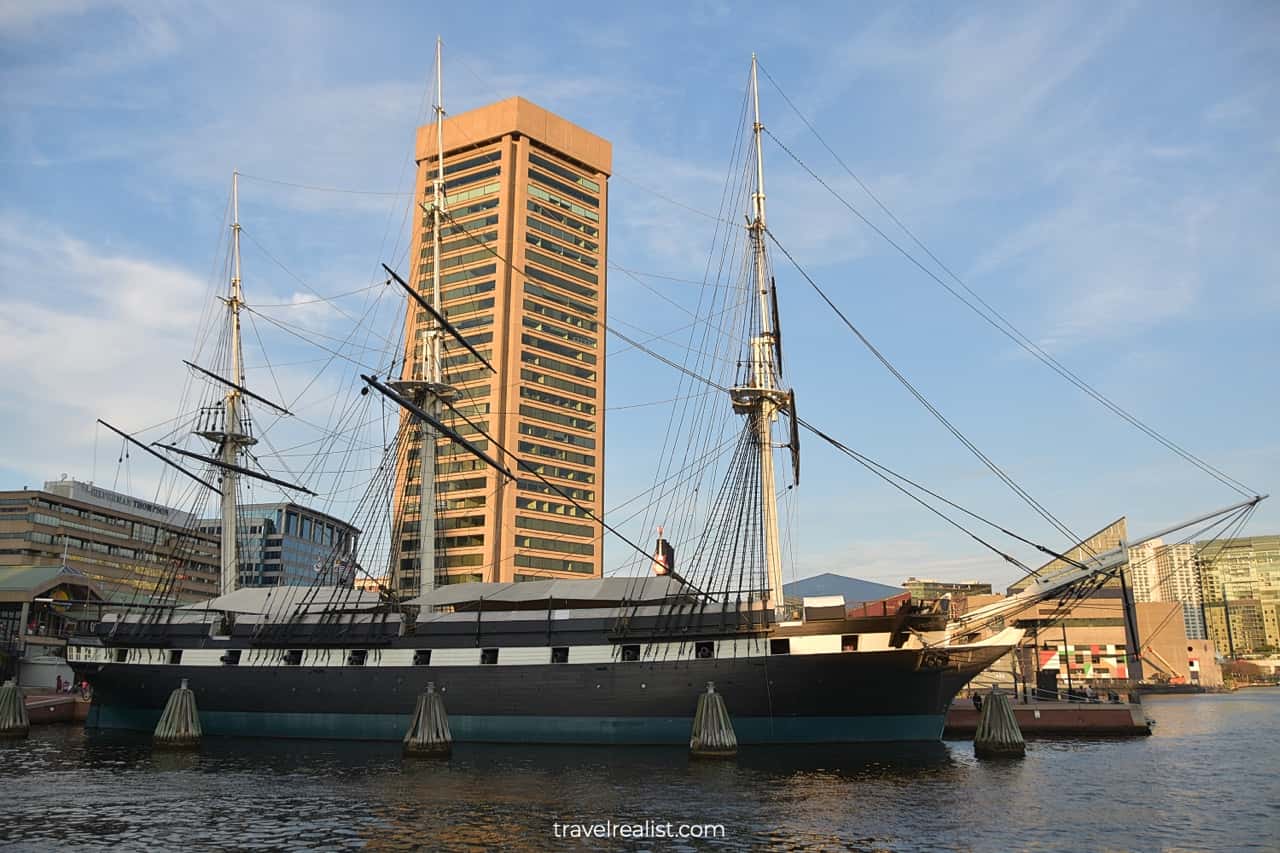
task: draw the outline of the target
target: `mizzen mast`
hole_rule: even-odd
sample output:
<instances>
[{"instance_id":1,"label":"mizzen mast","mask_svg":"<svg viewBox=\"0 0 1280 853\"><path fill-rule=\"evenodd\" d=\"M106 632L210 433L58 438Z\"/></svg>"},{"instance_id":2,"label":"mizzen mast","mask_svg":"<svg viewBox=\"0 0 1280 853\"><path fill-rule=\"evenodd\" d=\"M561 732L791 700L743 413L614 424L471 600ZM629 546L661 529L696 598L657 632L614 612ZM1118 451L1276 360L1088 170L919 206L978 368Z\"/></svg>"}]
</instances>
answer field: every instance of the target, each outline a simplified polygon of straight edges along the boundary
<instances>
[{"instance_id":1,"label":"mizzen mast","mask_svg":"<svg viewBox=\"0 0 1280 853\"><path fill-rule=\"evenodd\" d=\"M233 217L232 260L233 264L229 295L225 300L230 340L230 363L220 415L205 422L206 427L197 434L214 443L221 473L221 553L220 594L225 595L235 590L238 584L238 555L237 504L239 456L245 448L257 443L249 431L247 414L242 411L242 389L245 381L241 340L240 312L244 303L241 283L240 244L241 227L238 216L238 172L233 172L232 203Z\"/></svg>"},{"instance_id":2,"label":"mizzen mast","mask_svg":"<svg viewBox=\"0 0 1280 853\"><path fill-rule=\"evenodd\" d=\"M757 59L752 54L751 83L753 107L753 134L756 165L756 187L751 197L752 207L747 226L752 252L752 278L758 301L760 331L750 339L749 366L744 383L729 389L735 412L747 416L755 433L755 444L759 457L762 537L769 602L779 619L784 612L775 469L773 457L772 426L779 413L789 406L790 391L780 387L781 364L776 323L776 297L767 258L764 175L757 67Z\"/></svg>"}]
</instances>

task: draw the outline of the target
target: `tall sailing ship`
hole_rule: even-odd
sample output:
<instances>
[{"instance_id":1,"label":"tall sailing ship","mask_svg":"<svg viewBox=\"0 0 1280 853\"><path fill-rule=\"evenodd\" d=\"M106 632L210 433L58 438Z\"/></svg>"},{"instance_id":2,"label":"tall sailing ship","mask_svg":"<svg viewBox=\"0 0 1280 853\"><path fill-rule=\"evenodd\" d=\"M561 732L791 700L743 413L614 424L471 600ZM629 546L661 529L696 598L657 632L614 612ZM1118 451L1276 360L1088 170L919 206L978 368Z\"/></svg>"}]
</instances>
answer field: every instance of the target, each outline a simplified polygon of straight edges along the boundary
<instances>
[{"instance_id":1,"label":"tall sailing ship","mask_svg":"<svg viewBox=\"0 0 1280 853\"><path fill-rule=\"evenodd\" d=\"M250 405L289 412L246 386L241 337L239 184L233 180L232 267L226 306L222 369L190 365L219 395L203 411L194 433L211 445L206 453L162 444L164 461L218 496L222 594L207 602L183 605L165 599L118 608L68 645L69 662L94 688L89 727L152 730L172 690L185 680L193 689L204 730L212 734L400 740L419 697L428 681L444 694L454 739L463 742L687 743L698 697L712 681L730 710L739 741L746 744L938 740L949 703L970 679L1018 645L1022 632L1000 621L1038 601L1068 597L1116 573L1126 560L1124 548L1077 562L1053 578L1038 578L1019 596L956 618L936 602L900 602L877 613L849 610L840 598L785 602L775 450L789 448L795 484L799 479L799 419L794 392L784 384L779 308L769 261L757 65L753 56L750 81L751 137L746 173L752 182L745 232L742 354L735 383L726 387L706 379L742 420L722 483L693 542L676 550L660 533L655 549L642 548L478 427L463 434L446 366L445 346L486 370L494 370L442 310L440 262L431 263L431 280L416 287L386 269L431 321L421 341L407 341L409 363L396 381L364 374L362 394L400 407L402 433L421 434L422 484L415 513L400 506L385 537L365 536L363 554L344 554L336 544L312 586L237 588L240 483L261 480L287 491L307 491L254 465ZM532 478L637 551L638 575L594 579L436 585L434 462L436 441L447 442L504 478ZM437 140L437 173L423 208L432 228L432 259L439 261L443 229L466 233L449 215L442 139ZM417 559L416 589L365 589L348 582L355 565L382 567L390 577L405 559ZM393 442L368 491L367 506L386 506L390 474L404 462L402 437ZM419 531L413 558L402 549L409 523ZM437 89L436 130L442 134L444 110Z\"/></svg>"}]
</instances>

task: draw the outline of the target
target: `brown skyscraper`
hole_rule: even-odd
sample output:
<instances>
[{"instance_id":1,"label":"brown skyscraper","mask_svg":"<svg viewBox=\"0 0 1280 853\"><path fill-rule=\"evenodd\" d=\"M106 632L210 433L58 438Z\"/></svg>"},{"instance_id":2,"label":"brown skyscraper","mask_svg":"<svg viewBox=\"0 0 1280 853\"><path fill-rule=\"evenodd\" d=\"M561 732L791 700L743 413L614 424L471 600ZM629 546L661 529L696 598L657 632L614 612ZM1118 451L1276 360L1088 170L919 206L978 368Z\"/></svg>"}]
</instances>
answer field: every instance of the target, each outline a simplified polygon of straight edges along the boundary
<instances>
[{"instance_id":1,"label":"brown skyscraper","mask_svg":"<svg viewBox=\"0 0 1280 853\"><path fill-rule=\"evenodd\" d=\"M458 390L452 406L595 515L601 514L604 437L604 332L606 273L607 183L611 167L611 144L521 98L513 98L443 121L445 210L440 248L441 304L448 319L495 368L496 374L447 336L441 358L443 380ZM444 406L444 422L519 474L509 482L447 438L440 438L436 453L436 568L440 583L600 576L602 552L600 525L551 487L507 459L460 416ZM417 497L420 488L419 441L413 442L397 478L397 508L404 523L396 589L417 589ZM411 283L430 300L433 270L431 217L421 215L411 251ZM418 197L430 208L438 166L435 124L417 130ZM429 317L414 304L407 317L405 379L421 379Z\"/></svg>"}]
</instances>

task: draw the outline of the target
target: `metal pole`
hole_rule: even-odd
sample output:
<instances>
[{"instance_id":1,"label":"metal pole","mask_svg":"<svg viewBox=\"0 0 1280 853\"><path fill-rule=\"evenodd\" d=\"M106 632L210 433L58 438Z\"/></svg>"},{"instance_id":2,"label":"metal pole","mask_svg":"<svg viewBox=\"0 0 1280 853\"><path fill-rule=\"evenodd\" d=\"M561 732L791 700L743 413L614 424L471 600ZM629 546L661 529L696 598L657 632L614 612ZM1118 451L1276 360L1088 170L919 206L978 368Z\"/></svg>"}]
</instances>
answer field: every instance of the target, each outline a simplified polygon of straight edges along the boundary
<instances>
[{"instance_id":1,"label":"metal pole","mask_svg":"<svg viewBox=\"0 0 1280 853\"><path fill-rule=\"evenodd\" d=\"M1034 691L1032 695L1038 698L1040 678L1039 679L1040 667L1039 653L1038 630L1039 620L1037 619L1032 626L1033 646L1033 664L1036 677Z\"/></svg>"},{"instance_id":2,"label":"metal pole","mask_svg":"<svg viewBox=\"0 0 1280 853\"><path fill-rule=\"evenodd\" d=\"M1068 697L1070 699L1073 688L1071 676L1068 648L1066 623L1065 625L1065 618L1061 625L1062 631L1062 637L1061 664L1066 673Z\"/></svg>"},{"instance_id":3,"label":"metal pole","mask_svg":"<svg viewBox=\"0 0 1280 853\"><path fill-rule=\"evenodd\" d=\"M1129 679L1135 685L1143 680L1141 645L1137 624L1136 609L1130 588L1127 583L1123 567L1118 573L1121 586L1123 608L1126 632L1126 639L1130 649L1134 650L1127 668Z\"/></svg>"}]
</instances>

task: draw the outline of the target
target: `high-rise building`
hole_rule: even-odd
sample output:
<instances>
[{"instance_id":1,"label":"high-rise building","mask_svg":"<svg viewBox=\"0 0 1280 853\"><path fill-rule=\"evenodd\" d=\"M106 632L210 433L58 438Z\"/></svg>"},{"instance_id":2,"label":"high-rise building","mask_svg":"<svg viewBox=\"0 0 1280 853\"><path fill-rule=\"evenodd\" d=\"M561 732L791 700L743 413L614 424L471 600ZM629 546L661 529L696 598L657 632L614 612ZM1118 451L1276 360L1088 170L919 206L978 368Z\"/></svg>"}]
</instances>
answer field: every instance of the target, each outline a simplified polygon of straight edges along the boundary
<instances>
[{"instance_id":1,"label":"high-rise building","mask_svg":"<svg viewBox=\"0 0 1280 853\"><path fill-rule=\"evenodd\" d=\"M349 524L326 514L286 501L275 503L245 504L237 508L238 556L238 586L310 585L319 579L322 583L351 586L357 572L355 558L360 530ZM201 532L220 538L222 525L220 519L206 519L199 522Z\"/></svg>"},{"instance_id":2,"label":"high-rise building","mask_svg":"<svg viewBox=\"0 0 1280 853\"><path fill-rule=\"evenodd\" d=\"M1207 635L1202 603L1203 599L1200 562L1197 558L1197 547L1189 543L1165 543L1159 538L1129 547L1129 569L1135 600L1141 602L1177 602L1182 606L1187 638L1206 639Z\"/></svg>"},{"instance_id":3,"label":"high-rise building","mask_svg":"<svg viewBox=\"0 0 1280 853\"><path fill-rule=\"evenodd\" d=\"M1209 636L1221 651L1236 654L1280 650L1280 534L1219 540L1196 543L1203 585L1203 604Z\"/></svg>"},{"instance_id":4,"label":"high-rise building","mask_svg":"<svg viewBox=\"0 0 1280 853\"><path fill-rule=\"evenodd\" d=\"M604 398L604 329L606 286L607 189L612 156L610 143L523 99L513 98L443 120L445 213L439 259L434 258L430 206L438 167L437 126L420 127L416 147L418 199L424 202L412 246L410 284L430 300L434 263L441 265L441 305L448 319L497 371L492 373L470 352L447 337L442 358L444 380L459 392L443 411L445 424L492 455L499 455L481 429L556 487L503 458L517 478L508 480L443 437L436 446L435 566L439 582L516 581L550 577L588 577L601 575L601 529L583 509L600 516L603 506ZM418 589L418 496L420 492L420 440L413 440L398 468L395 505L401 532L394 586L400 590ZM426 332L432 325L427 313L411 302L406 321L405 380L423 379Z\"/></svg>"},{"instance_id":5,"label":"high-rise building","mask_svg":"<svg viewBox=\"0 0 1280 853\"><path fill-rule=\"evenodd\" d=\"M195 529L191 514L143 499L72 479L46 482L43 490L0 491L0 566L29 567L66 566L95 582L107 598L128 599L158 595L186 602L210 598L218 594L219 541Z\"/></svg>"}]
</instances>

